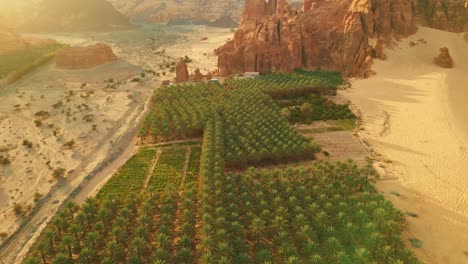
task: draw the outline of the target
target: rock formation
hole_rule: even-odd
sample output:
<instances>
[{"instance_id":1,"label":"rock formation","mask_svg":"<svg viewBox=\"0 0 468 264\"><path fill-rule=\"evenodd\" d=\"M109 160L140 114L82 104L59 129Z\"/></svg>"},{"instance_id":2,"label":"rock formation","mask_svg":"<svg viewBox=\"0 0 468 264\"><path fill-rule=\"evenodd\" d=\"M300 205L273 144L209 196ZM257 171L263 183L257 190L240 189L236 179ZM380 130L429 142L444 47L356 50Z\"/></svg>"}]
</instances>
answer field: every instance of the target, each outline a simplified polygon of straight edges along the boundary
<instances>
[{"instance_id":1,"label":"rock formation","mask_svg":"<svg viewBox=\"0 0 468 264\"><path fill-rule=\"evenodd\" d=\"M193 77L195 82L201 82L203 80L204 76L200 71L201 70L197 69L194 72Z\"/></svg>"},{"instance_id":2,"label":"rock formation","mask_svg":"<svg viewBox=\"0 0 468 264\"><path fill-rule=\"evenodd\" d=\"M419 17L422 23L428 26L438 29L455 32L462 32L468 30L468 0L414 0L415 4L416 4Z\"/></svg>"},{"instance_id":3,"label":"rock formation","mask_svg":"<svg viewBox=\"0 0 468 264\"><path fill-rule=\"evenodd\" d=\"M94 45L82 47L72 47L66 48L57 53L56 58L56 64L57 68L64 69L85 69L116 61L118 59L110 47L105 44L99 43Z\"/></svg>"},{"instance_id":4,"label":"rock formation","mask_svg":"<svg viewBox=\"0 0 468 264\"><path fill-rule=\"evenodd\" d=\"M380 59L382 60L386 60L387 58L386 54L384 52L384 41L382 39L378 39L376 43L376 45L374 49L375 51L375 57Z\"/></svg>"},{"instance_id":5,"label":"rock formation","mask_svg":"<svg viewBox=\"0 0 468 264\"><path fill-rule=\"evenodd\" d=\"M206 76L205 76L207 80L212 80L213 76L214 75L210 72L208 72Z\"/></svg>"},{"instance_id":6,"label":"rock formation","mask_svg":"<svg viewBox=\"0 0 468 264\"><path fill-rule=\"evenodd\" d=\"M189 79L189 73L187 67L187 65L183 59L182 59L177 63L176 68L176 83L187 82Z\"/></svg>"},{"instance_id":7,"label":"rock formation","mask_svg":"<svg viewBox=\"0 0 468 264\"><path fill-rule=\"evenodd\" d=\"M451 56L450 57L449 49L445 47L441 47L443 48L440 48L440 53L438 57L434 58L434 63L439 66L443 68L453 68L453 60Z\"/></svg>"},{"instance_id":8,"label":"rock formation","mask_svg":"<svg viewBox=\"0 0 468 264\"><path fill-rule=\"evenodd\" d=\"M373 49L369 43L369 38L379 38L383 40L406 37L416 32L414 7L411 1L403 0L348 0L336 1L306 0L303 5L303 13L291 8L285 0L246 0L244 11L242 16L240 28L235 34L234 39L217 49L219 74L223 76L251 71L258 72L267 70L289 72L298 67L309 69L317 68L342 71L346 76L367 77L372 60Z\"/></svg>"},{"instance_id":9,"label":"rock formation","mask_svg":"<svg viewBox=\"0 0 468 264\"><path fill-rule=\"evenodd\" d=\"M465 43L466 41L468 44L468 34L467 32L464 36Z\"/></svg>"}]
</instances>

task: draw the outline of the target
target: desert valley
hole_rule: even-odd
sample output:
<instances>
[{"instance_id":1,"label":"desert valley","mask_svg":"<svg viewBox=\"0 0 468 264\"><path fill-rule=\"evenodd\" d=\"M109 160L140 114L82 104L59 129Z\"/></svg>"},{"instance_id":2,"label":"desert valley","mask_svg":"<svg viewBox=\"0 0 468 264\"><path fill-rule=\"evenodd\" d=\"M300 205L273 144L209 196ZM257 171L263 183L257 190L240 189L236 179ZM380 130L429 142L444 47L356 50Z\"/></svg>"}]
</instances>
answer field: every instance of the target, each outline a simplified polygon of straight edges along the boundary
<instances>
[{"instance_id":1,"label":"desert valley","mask_svg":"<svg viewBox=\"0 0 468 264\"><path fill-rule=\"evenodd\" d=\"M90 0L7 0L0 14L0 263L468 263L468 88L468 2L464 0L306 0L302 2L251 0L242 1Z\"/></svg>"}]
</instances>

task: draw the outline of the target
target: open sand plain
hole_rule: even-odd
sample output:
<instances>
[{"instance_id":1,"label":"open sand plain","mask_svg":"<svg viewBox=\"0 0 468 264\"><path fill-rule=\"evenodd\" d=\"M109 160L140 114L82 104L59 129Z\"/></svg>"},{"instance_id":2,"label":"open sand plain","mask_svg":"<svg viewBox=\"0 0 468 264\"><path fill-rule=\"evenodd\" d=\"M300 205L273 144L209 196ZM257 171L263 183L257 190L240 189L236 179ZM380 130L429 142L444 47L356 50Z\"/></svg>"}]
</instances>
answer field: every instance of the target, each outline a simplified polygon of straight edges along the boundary
<instances>
[{"instance_id":1,"label":"open sand plain","mask_svg":"<svg viewBox=\"0 0 468 264\"><path fill-rule=\"evenodd\" d=\"M360 112L362 125L359 135L364 144L369 147L376 162L376 166L384 178L378 184L379 188L400 210L417 214L417 217L407 217L409 225L405 235L407 239L416 238L424 243L422 247L414 250L420 259L427 263L468 263L468 62L468 44L463 39L463 34L457 34L421 27L417 34L386 50L388 60L375 62L373 68L377 74L367 80L354 80L352 89L341 92L350 99L356 110ZM439 55L439 47L448 47L455 62L455 69L443 69L433 64L433 58ZM418 45L410 45L411 41Z\"/></svg>"}]
</instances>

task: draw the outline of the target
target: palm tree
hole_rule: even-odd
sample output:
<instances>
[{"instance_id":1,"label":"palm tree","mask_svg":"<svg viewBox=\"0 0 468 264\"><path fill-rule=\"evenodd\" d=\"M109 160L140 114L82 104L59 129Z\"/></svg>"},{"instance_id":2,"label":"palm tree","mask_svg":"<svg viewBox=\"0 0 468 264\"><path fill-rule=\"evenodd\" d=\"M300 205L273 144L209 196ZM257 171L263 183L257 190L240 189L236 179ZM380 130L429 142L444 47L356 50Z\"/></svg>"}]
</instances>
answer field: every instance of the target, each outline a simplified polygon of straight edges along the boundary
<instances>
[{"instance_id":1,"label":"palm tree","mask_svg":"<svg viewBox=\"0 0 468 264\"><path fill-rule=\"evenodd\" d=\"M68 210L70 218L71 219L73 220L74 219L74 215L76 211L79 207L72 201L67 201L64 206L65 206L65 209Z\"/></svg>"},{"instance_id":2,"label":"palm tree","mask_svg":"<svg viewBox=\"0 0 468 264\"><path fill-rule=\"evenodd\" d=\"M364 248L358 248L357 250L356 248L353 258L355 263L358 264L364 264L369 262L369 252Z\"/></svg>"},{"instance_id":3,"label":"palm tree","mask_svg":"<svg viewBox=\"0 0 468 264\"><path fill-rule=\"evenodd\" d=\"M25 264L40 264L40 260L34 257L29 257L25 262Z\"/></svg>"},{"instance_id":4,"label":"palm tree","mask_svg":"<svg viewBox=\"0 0 468 264\"><path fill-rule=\"evenodd\" d=\"M51 231L50 229L45 232L45 236L49 243L49 248L51 251L53 255L55 251L54 243L54 240L56 236L56 234L52 229Z\"/></svg>"},{"instance_id":5,"label":"palm tree","mask_svg":"<svg viewBox=\"0 0 468 264\"><path fill-rule=\"evenodd\" d=\"M259 218L254 218L252 221L251 226L250 224L249 229L255 241L255 243L258 243L263 236L264 235L265 223L266 225L265 221L264 221Z\"/></svg>"},{"instance_id":6,"label":"palm tree","mask_svg":"<svg viewBox=\"0 0 468 264\"><path fill-rule=\"evenodd\" d=\"M57 233L60 240L62 237L62 232L65 227L66 223L64 219L58 216L57 216L53 219L52 223L56 228Z\"/></svg>"},{"instance_id":7,"label":"palm tree","mask_svg":"<svg viewBox=\"0 0 468 264\"><path fill-rule=\"evenodd\" d=\"M86 237L86 246L87 246L93 249L93 250L97 250L98 249L96 243L99 237L99 235L94 232L89 232Z\"/></svg>"},{"instance_id":8,"label":"palm tree","mask_svg":"<svg viewBox=\"0 0 468 264\"><path fill-rule=\"evenodd\" d=\"M58 253L55 257L53 261L53 264L72 264L73 262L72 260L68 258L68 256L62 253Z\"/></svg>"},{"instance_id":9,"label":"palm tree","mask_svg":"<svg viewBox=\"0 0 468 264\"><path fill-rule=\"evenodd\" d=\"M93 250L87 247L84 247L81 251L78 259L78 263L87 264L91 264L94 262L92 261L95 254Z\"/></svg>"},{"instance_id":10,"label":"palm tree","mask_svg":"<svg viewBox=\"0 0 468 264\"><path fill-rule=\"evenodd\" d=\"M119 263L125 259L125 248L120 244L116 241L110 241L107 246L107 250L108 254L113 261L117 263Z\"/></svg>"},{"instance_id":11,"label":"palm tree","mask_svg":"<svg viewBox=\"0 0 468 264\"><path fill-rule=\"evenodd\" d=\"M40 253L43 264L46 264L46 253L48 249L49 245L48 247L48 243L42 240L40 241L39 241L37 245L37 249Z\"/></svg>"},{"instance_id":12,"label":"palm tree","mask_svg":"<svg viewBox=\"0 0 468 264\"><path fill-rule=\"evenodd\" d=\"M73 238L69 235L68 234L63 237L62 243L66 248L70 259L72 259L72 249L71 245L73 244Z\"/></svg>"},{"instance_id":13,"label":"palm tree","mask_svg":"<svg viewBox=\"0 0 468 264\"><path fill-rule=\"evenodd\" d=\"M130 242L130 246L131 250L137 253L138 259L141 259L142 255L142 253L144 250L145 242L142 238L137 236Z\"/></svg>"},{"instance_id":14,"label":"palm tree","mask_svg":"<svg viewBox=\"0 0 468 264\"><path fill-rule=\"evenodd\" d=\"M322 257L318 254L313 254L315 255L311 256L310 261L310 263L317 264L325 264L325 262Z\"/></svg>"}]
</instances>

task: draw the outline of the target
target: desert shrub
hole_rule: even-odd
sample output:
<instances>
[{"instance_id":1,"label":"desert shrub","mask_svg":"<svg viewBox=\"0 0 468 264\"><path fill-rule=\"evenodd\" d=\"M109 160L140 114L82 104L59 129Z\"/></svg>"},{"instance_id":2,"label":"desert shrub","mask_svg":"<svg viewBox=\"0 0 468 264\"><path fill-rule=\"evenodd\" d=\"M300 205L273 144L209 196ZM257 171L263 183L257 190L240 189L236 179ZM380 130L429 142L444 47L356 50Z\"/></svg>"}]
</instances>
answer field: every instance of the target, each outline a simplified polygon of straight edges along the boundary
<instances>
[{"instance_id":1,"label":"desert shrub","mask_svg":"<svg viewBox=\"0 0 468 264\"><path fill-rule=\"evenodd\" d=\"M26 140L23 140L23 146L25 146L29 148L32 148L33 147L33 143L28 140L24 139Z\"/></svg>"},{"instance_id":2,"label":"desert shrub","mask_svg":"<svg viewBox=\"0 0 468 264\"><path fill-rule=\"evenodd\" d=\"M11 162L8 157L1 155L0 156L0 165L9 165Z\"/></svg>"},{"instance_id":3,"label":"desert shrub","mask_svg":"<svg viewBox=\"0 0 468 264\"><path fill-rule=\"evenodd\" d=\"M52 176L56 179L60 179L64 177L65 175L66 169L62 168L57 168L53 171Z\"/></svg>"},{"instance_id":4,"label":"desert shrub","mask_svg":"<svg viewBox=\"0 0 468 264\"><path fill-rule=\"evenodd\" d=\"M36 112L35 115L35 116L42 117L49 115L49 112L41 110L41 111Z\"/></svg>"},{"instance_id":5,"label":"desert shrub","mask_svg":"<svg viewBox=\"0 0 468 264\"><path fill-rule=\"evenodd\" d=\"M75 141L73 140L69 140L71 141L67 141L64 145L66 147L71 148L75 145Z\"/></svg>"}]
</instances>

